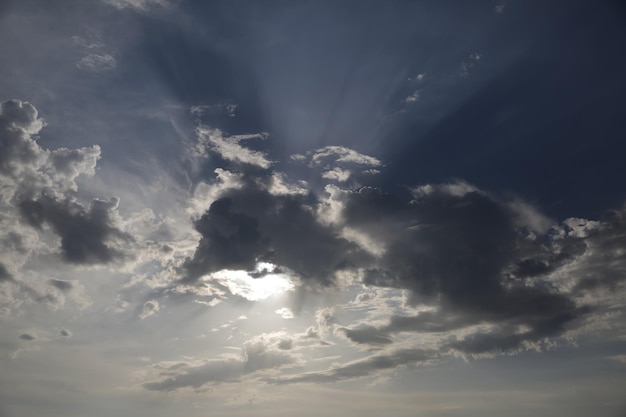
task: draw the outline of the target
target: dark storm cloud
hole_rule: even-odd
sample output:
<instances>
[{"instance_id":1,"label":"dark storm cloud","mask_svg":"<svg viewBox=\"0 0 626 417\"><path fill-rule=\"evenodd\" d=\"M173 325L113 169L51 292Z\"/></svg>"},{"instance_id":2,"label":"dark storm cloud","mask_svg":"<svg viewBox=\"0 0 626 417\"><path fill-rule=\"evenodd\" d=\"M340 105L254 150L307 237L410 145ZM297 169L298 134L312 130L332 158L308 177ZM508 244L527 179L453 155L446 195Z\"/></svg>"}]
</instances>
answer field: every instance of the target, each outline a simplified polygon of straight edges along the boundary
<instances>
[{"instance_id":1,"label":"dark storm cloud","mask_svg":"<svg viewBox=\"0 0 626 417\"><path fill-rule=\"evenodd\" d=\"M19 202L19 210L25 221L32 226L39 229L45 224L50 225L61 238L61 247L64 259L68 262L79 264L88 264L107 263L123 259L129 255L120 248L132 241L131 236L116 228L113 221L113 213L118 204L118 199L112 199L108 202L95 199L87 209L80 204L71 200L59 201L47 195L41 195L38 199Z\"/></svg>"},{"instance_id":2,"label":"dark storm cloud","mask_svg":"<svg viewBox=\"0 0 626 417\"><path fill-rule=\"evenodd\" d=\"M334 230L319 223L315 216L314 209L317 199L312 195L275 195L253 181L249 181L243 188L230 191L212 204L210 208L195 224L196 229L202 236L194 256L186 261L183 268L186 281L193 281L203 275L223 269L240 269L252 271L258 262L270 262L289 269L310 282L318 282L326 285L331 283L333 272L348 266L350 260L358 251L355 245L337 236Z\"/></svg>"},{"instance_id":3,"label":"dark storm cloud","mask_svg":"<svg viewBox=\"0 0 626 417\"><path fill-rule=\"evenodd\" d=\"M19 336L19 337L21 340L28 341L32 341L36 339L36 336L26 333L24 333Z\"/></svg>"}]
</instances>

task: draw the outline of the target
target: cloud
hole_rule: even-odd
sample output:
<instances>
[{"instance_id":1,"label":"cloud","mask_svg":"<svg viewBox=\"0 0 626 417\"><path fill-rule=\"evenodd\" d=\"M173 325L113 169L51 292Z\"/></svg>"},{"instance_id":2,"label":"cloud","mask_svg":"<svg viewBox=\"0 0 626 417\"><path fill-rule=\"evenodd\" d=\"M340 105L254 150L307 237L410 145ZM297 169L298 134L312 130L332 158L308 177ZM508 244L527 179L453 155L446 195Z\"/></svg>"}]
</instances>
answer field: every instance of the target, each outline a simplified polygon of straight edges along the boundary
<instances>
[{"instance_id":1,"label":"cloud","mask_svg":"<svg viewBox=\"0 0 626 417\"><path fill-rule=\"evenodd\" d=\"M11 281L13 280L13 276L12 275L2 263L0 261L0 282L7 281Z\"/></svg>"},{"instance_id":2,"label":"cloud","mask_svg":"<svg viewBox=\"0 0 626 417\"><path fill-rule=\"evenodd\" d=\"M79 60L76 64L77 68L93 72L101 72L113 70L117 67L117 60L112 56L108 54L100 54L92 53L85 56Z\"/></svg>"},{"instance_id":3,"label":"cloud","mask_svg":"<svg viewBox=\"0 0 626 417\"><path fill-rule=\"evenodd\" d=\"M173 391L185 388L191 388L199 390L206 385L237 381L246 376L266 370L275 369L296 364L300 359L290 352L293 343L281 333L261 334L246 341L243 345L241 357L227 356L216 359L205 359L186 362L169 362L159 363L153 366L157 379L143 384L144 389L155 391Z\"/></svg>"},{"instance_id":4,"label":"cloud","mask_svg":"<svg viewBox=\"0 0 626 417\"><path fill-rule=\"evenodd\" d=\"M327 147L320 148L314 151L311 155L311 162L315 165L321 165L330 161L340 164L353 164L374 167L381 166L382 162L374 157L363 154L349 148L342 146L325 146Z\"/></svg>"},{"instance_id":5,"label":"cloud","mask_svg":"<svg viewBox=\"0 0 626 417\"><path fill-rule=\"evenodd\" d=\"M338 382L344 380L368 377L374 375L379 375L380 371L390 370L405 365L410 364L429 363L438 358L437 352L421 349L399 349L394 351L373 355L332 368L326 371L306 373L294 376L290 376L268 379L268 382L277 384L298 383L321 383Z\"/></svg>"},{"instance_id":6,"label":"cloud","mask_svg":"<svg viewBox=\"0 0 626 417\"><path fill-rule=\"evenodd\" d=\"M309 169L319 170L322 178L342 183L347 182L350 178L360 184L365 177L379 173L375 168L383 166L381 161L375 157L363 154L344 146L327 146L301 154L294 154L289 157L294 162L299 163L308 162Z\"/></svg>"},{"instance_id":7,"label":"cloud","mask_svg":"<svg viewBox=\"0 0 626 417\"><path fill-rule=\"evenodd\" d=\"M119 200L114 198L108 201L94 199L88 208L83 207L80 203L70 199L59 201L45 194L35 199L24 200L19 203L19 211L27 223L40 230L44 225L49 225L61 239L61 248L63 257L67 262L77 264L91 264L108 263L125 259L130 256L124 249L133 241L131 236L117 228L115 224L116 212Z\"/></svg>"},{"instance_id":8,"label":"cloud","mask_svg":"<svg viewBox=\"0 0 626 417\"><path fill-rule=\"evenodd\" d=\"M19 336L19 338L20 340L27 341L27 342L36 340L37 337L34 335L28 333L24 333Z\"/></svg>"},{"instance_id":9,"label":"cloud","mask_svg":"<svg viewBox=\"0 0 626 417\"><path fill-rule=\"evenodd\" d=\"M192 282L203 276L223 269L253 271L258 262L272 263L293 272L300 277L314 283L329 284L335 271L341 269L353 252L359 252L354 244L337 236L333 230L317 221L310 195L299 194L273 195L262 181L248 181L241 188L226 191L222 197L213 202L208 211L194 223L194 227L202 236L194 255L185 261L181 269L185 281Z\"/></svg>"},{"instance_id":10,"label":"cloud","mask_svg":"<svg viewBox=\"0 0 626 417\"><path fill-rule=\"evenodd\" d=\"M67 281L60 280L54 279L50 279L49 282L52 286L63 292L67 292L71 290L73 288L73 284L71 282Z\"/></svg>"},{"instance_id":11,"label":"cloud","mask_svg":"<svg viewBox=\"0 0 626 417\"><path fill-rule=\"evenodd\" d=\"M360 344L375 345L381 345L390 344L394 341L389 336L375 327L370 325L362 325L353 329L351 328L339 328L338 332L343 334L353 342Z\"/></svg>"},{"instance_id":12,"label":"cloud","mask_svg":"<svg viewBox=\"0 0 626 417\"><path fill-rule=\"evenodd\" d=\"M65 338L69 338L72 336L72 332L68 329L62 329L58 331L58 336Z\"/></svg>"},{"instance_id":13,"label":"cloud","mask_svg":"<svg viewBox=\"0 0 626 417\"><path fill-rule=\"evenodd\" d=\"M155 315L160 309L160 305L158 301L159 300L151 300L144 303L142 309L142 313L139 315L142 320L148 317Z\"/></svg>"},{"instance_id":14,"label":"cloud","mask_svg":"<svg viewBox=\"0 0 626 417\"><path fill-rule=\"evenodd\" d=\"M205 149L215 153L228 161L256 166L263 168L269 168L272 163L263 152L249 149L240 145L240 141L255 139L264 139L268 136L264 134L225 136L222 131L201 125L195 130L199 141L199 145L201 152Z\"/></svg>"},{"instance_id":15,"label":"cloud","mask_svg":"<svg viewBox=\"0 0 626 417\"><path fill-rule=\"evenodd\" d=\"M45 124L43 120L39 118L37 109L29 103L18 100L0 101L0 174L10 177L15 178L25 172L25 168L39 165L45 153L36 143L32 136L37 134Z\"/></svg>"},{"instance_id":16,"label":"cloud","mask_svg":"<svg viewBox=\"0 0 626 417\"><path fill-rule=\"evenodd\" d=\"M139 11L146 11L155 6L166 6L170 4L170 0L101 0L104 2L116 8L121 10L126 9L131 9Z\"/></svg>"},{"instance_id":17,"label":"cloud","mask_svg":"<svg viewBox=\"0 0 626 417\"><path fill-rule=\"evenodd\" d=\"M473 52L475 53L471 53L468 57L468 60L461 63L460 75L463 77L468 77L470 72L482 58L482 55L477 52Z\"/></svg>"}]
</instances>

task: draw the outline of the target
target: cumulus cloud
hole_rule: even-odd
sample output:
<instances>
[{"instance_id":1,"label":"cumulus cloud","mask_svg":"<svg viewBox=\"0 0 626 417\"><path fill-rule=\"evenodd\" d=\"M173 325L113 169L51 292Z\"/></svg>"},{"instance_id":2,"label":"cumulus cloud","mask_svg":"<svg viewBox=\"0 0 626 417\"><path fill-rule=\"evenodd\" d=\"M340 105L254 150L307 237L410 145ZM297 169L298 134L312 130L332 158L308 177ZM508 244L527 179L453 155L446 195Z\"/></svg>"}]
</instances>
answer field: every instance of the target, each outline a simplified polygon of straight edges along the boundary
<instances>
[{"instance_id":1,"label":"cumulus cloud","mask_svg":"<svg viewBox=\"0 0 626 417\"><path fill-rule=\"evenodd\" d=\"M66 299L70 299L82 308L90 304L89 300L83 293L84 288L73 281L45 278L40 278L35 272L23 273L24 265L40 256L60 252L61 259L70 264L87 265L110 263L129 259L129 248L135 244L134 239L121 229L122 223L117 211L119 201L116 197L109 200L93 199L89 206L80 201L77 180L79 176L92 177L101 151L98 145L75 149L61 148L50 150L41 147L38 142L40 131L45 125L36 108L29 103L18 100L0 102L0 266L0 283L0 303L3 314L33 303L44 303L54 310L65 304Z\"/></svg>"},{"instance_id":2,"label":"cumulus cloud","mask_svg":"<svg viewBox=\"0 0 626 417\"><path fill-rule=\"evenodd\" d=\"M117 208L119 201L116 197L108 201L94 199L88 207L83 206L73 195L77 190L76 180L79 175L90 176L94 174L96 163L100 156L100 147L96 145L91 147L75 149L60 148L52 151L41 148L36 141L38 133L45 124L38 116L38 112L31 104L17 100L0 103L0 167L3 203L7 213L15 212L20 215L24 222L39 231L48 226L61 238L61 253L67 262L79 264L104 263L125 258L122 247L131 242L132 238L117 227ZM24 232L14 230L2 239L6 242L12 241L16 250L22 253L28 251L20 246L24 241ZM16 226L7 225L8 230Z\"/></svg>"}]
</instances>

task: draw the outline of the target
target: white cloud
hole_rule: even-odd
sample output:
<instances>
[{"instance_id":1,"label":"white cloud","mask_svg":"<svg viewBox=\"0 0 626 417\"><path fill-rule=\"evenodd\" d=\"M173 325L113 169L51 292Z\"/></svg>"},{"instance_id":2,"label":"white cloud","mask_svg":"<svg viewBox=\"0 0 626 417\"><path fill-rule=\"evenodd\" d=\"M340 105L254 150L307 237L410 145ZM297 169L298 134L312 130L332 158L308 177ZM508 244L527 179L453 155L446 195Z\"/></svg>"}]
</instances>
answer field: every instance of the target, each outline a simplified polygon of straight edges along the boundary
<instances>
[{"instance_id":1,"label":"white cloud","mask_svg":"<svg viewBox=\"0 0 626 417\"><path fill-rule=\"evenodd\" d=\"M225 136L219 129L214 129L201 125L196 130L200 145L218 154L224 159L229 161L253 165L263 168L269 168L273 163L268 159L265 153L243 147L240 143L245 140L258 139L267 139L267 134L261 134Z\"/></svg>"},{"instance_id":2,"label":"white cloud","mask_svg":"<svg viewBox=\"0 0 626 417\"><path fill-rule=\"evenodd\" d=\"M348 180L350 178L351 172L348 170L342 169L337 167L333 169L328 171L325 171L322 175L323 178L328 179L334 180L340 182L344 182Z\"/></svg>"},{"instance_id":3,"label":"white cloud","mask_svg":"<svg viewBox=\"0 0 626 417\"><path fill-rule=\"evenodd\" d=\"M311 160L313 164L318 165L323 164L325 160L330 160L339 163L365 165L374 167L383 165L381 161L374 157L363 154L344 146L328 146L318 149L312 153Z\"/></svg>"}]
</instances>

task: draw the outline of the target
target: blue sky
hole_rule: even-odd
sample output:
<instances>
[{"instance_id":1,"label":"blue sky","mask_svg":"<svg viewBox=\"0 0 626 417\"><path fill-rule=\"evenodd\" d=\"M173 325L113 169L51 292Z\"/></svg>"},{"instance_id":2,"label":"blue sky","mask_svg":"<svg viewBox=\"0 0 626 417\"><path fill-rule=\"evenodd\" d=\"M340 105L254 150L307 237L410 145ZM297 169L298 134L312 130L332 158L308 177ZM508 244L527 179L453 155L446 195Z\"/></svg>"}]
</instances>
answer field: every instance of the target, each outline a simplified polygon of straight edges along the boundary
<instances>
[{"instance_id":1,"label":"blue sky","mask_svg":"<svg viewBox=\"0 0 626 417\"><path fill-rule=\"evenodd\" d=\"M624 122L626 11L619 2L427 1L232 1L151 0L14 0L0 5L0 323L0 416L146 415L287 416L293 415L404 416L620 416L626 408L620 387L626 383L625 277L626 189Z\"/></svg>"}]
</instances>

